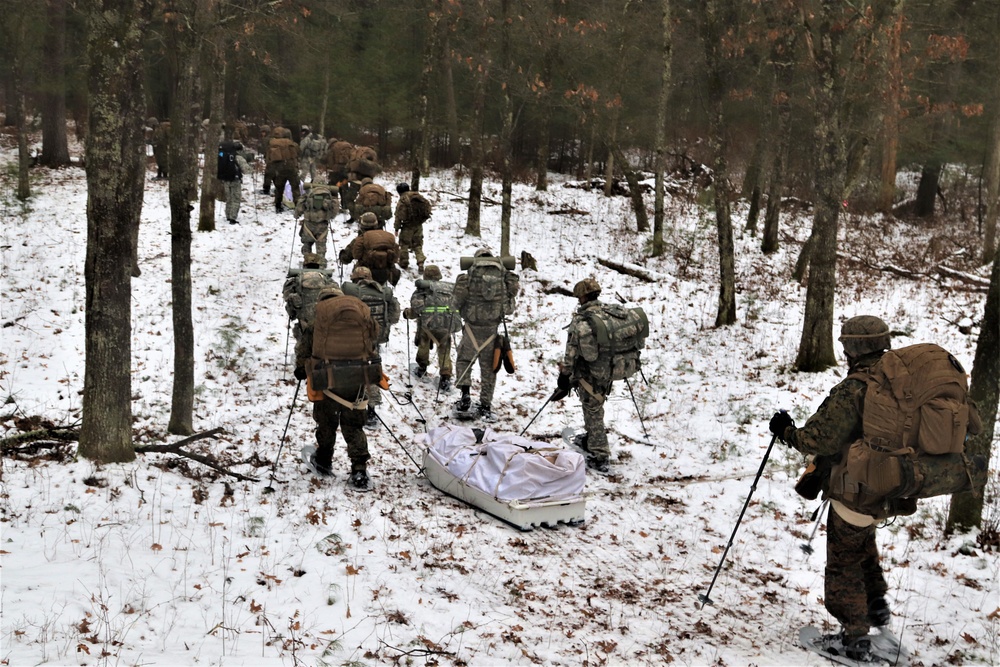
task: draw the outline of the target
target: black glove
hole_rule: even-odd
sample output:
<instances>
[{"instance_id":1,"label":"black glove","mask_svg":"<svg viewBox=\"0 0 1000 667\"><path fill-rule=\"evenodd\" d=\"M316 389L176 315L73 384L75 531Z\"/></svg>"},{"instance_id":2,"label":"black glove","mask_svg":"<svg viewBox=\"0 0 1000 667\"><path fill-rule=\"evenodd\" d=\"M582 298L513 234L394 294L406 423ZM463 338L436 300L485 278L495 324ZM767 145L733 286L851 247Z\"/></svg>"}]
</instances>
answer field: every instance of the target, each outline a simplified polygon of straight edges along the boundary
<instances>
[{"instance_id":1,"label":"black glove","mask_svg":"<svg viewBox=\"0 0 1000 667\"><path fill-rule=\"evenodd\" d=\"M294 376L297 380L302 381L307 379L307 373L305 368L301 366L297 366L294 371Z\"/></svg>"},{"instance_id":2,"label":"black glove","mask_svg":"<svg viewBox=\"0 0 1000 667\"><path fill-rule=\"evenodd\" d=\"M771 433L782 439L788 426L794 426L794 422L790 416L786 411L782 410L777 412L776 412L769 422L769 429Z\"/></svg>"},{"instance_id":3,"label":"black glove","mask_svg":"<svg viewBox=\"0 0 1000 667\"><path fill-rule=\"evenodd\" d=\"M557 388L552 395L550 399L552 401L558 402L565 398L569 393L571 389L571 382L570 375L561 373L560 374L557 381Z\"/></svg>"}]
</instances>

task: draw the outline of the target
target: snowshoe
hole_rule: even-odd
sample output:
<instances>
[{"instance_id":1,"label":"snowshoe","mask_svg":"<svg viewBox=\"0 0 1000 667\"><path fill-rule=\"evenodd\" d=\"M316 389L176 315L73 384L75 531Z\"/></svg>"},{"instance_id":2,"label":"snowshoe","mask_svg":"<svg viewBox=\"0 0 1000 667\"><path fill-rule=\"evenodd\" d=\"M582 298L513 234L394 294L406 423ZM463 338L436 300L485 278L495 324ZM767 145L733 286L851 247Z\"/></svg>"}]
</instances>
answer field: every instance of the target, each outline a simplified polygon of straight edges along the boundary
<instances>
[{"instance_id":1,"label":"snowshoe","mask_svg":"<svg viewBox=\"0 0 1000 667\"><path fill-rule=\"evenodd\" d=\"M451 389L451 381L450 377L441 377L438 386L438 390L443 393L449 393Z\"/></svg>"},{"instance_id":2,"label":"snowshoe","mask_svg":"<svg viewBox=\"0 0 1000 667\"><path fill-rule=\"evenodd\" d=\"M418 378L423 378L426 374L426 367L418 365L413 369L413 375Z\"/></svg>"},{"instance_id":3,"label":"snowshoe","mask_svg":"<svg viewBox=\"0 0 1000 667\"><path fill-rule=\"evenodd\" d=\"M586 445L587 439L587 435L585 430L574 427L567 427L562 430L561 435L564 442L569 446L580 451L586 455L588 451Z\"/></svg>"},{"instance_id":4,"label":"snowshoe","mask_svg":"<svg viewBox=\"0 0 1000 667\"><path fill-rule=\"evenodd\" d=\"M302 448L301 452L302 460L312 473L320 477L332 477L333 473L331 468L319 465L316 461L316 447L313 445L307 445Z\"/></svg>"},{"instance_id":5,"label":"snowshoe","mask_svg":"<svg viewBox=\"0 0 1000 667\"><path fill-rule=\"evenodd\" d=\"M466 421L476 418L476 412L472 410L471 399L468 386L462 388L463 393L457 402L455 403L452 415L455 419Z\"/></svg>"},{"instance_id":6,"label":"snowshoe","mask_svg":"<svg viewBox=\"0 0 1000 667\"><path fill-rule=\"evenodd\" d=\"M845 641L843 633L823 634L816 628L809 625L799 630L799 642L802 647L835 662L852 667L866 667L888 663L897 664L881 657L874 652L871 637L859 637Z\"/></svg>"},{"instance_id":7,"label":"snowshoe","mask_svg":"<svg viewBox=\"0 0 1000 667\"><path fill-rule=\"evenodd\" d=\"M477 416L483 423L490 424L494 423L498 421L498 416L493 412L489 406L480 404L477 408Z\"/></svg>"},{"instance_id":8,"label":"snowshoe","mask_svg":"<svg viewBox=\"0 0 1000 667\"><path fill-rule=\"evenodd\" d=\"M887 626L882 626L877 628L879 633L870 636L872 651L875 655L890 664L902 667L909 664L910 658L909 652L906 648Z\"/></svg>"},{"instance_id":9,"label":"snowshoe","mask_svg":"<svg viewBox=\"0 0 1000 667\"><path fill-rule=\"evenodd\" d=\"M366 470L354 470L350 476L350 484L353 489L359 491L371 491L371 485L369 477Z\"/></svg>"}]
</instances>

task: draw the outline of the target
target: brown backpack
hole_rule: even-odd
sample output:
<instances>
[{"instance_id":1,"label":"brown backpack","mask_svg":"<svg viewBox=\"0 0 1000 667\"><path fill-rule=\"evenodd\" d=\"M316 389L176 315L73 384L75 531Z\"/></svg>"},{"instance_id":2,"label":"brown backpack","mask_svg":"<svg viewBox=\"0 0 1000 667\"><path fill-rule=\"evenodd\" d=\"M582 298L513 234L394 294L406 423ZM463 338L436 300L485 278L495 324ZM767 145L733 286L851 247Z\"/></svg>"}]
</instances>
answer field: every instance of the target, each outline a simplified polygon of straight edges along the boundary
<instances>
[{"instance_id":1,"label":"brown backpack","mask_svg":"<svg viewBox=\"0 0 1000 667\"><path fill-rule=\"evenodd\" d=\"M965 464L964 445L967 434L977 434L981 427L975 406L968 398L968 379L963 367L949 352L934 344L925 343L888 351L867 371L849 376L865 382L866 390L863 408L863 438L852 444L831 471L829 495L855 510L880 518L893 515L892 500L922 498L959 492L971 488L972 477Z\"/></svg>"},{"instance_id":2,"label":"brown backpack","mask_svg":"<svg viewBox=\"0 0 1000 667\"><path fill-rule=\"evenodd\" d=\"M351 143L341 140L333 139L328 143L327 154L327 164L331 169L338 168L344 168L350 161L355 147Z\"/></svg>"},{"instance_id":3,"label":"brown backpack","mask_svg":"<svg viewBox=\"0 0 1000 667\"><path fill-rule=\"evenodd\" d=\"M348 170L367 177L373 177L381 172L381 167L377 161L377 154L375 150L370 147L364 146L355 146L348 164Z\"/></svg>"},{"instance_id":4,"label":"brown backpack","mask_svg":"<svg viewBox=\"0 0 1000 667\"><path fill-rule=\"evenodd\" d=\"M293 140L286 138L275 138L270 140L268 151L268 162L274 163L279 162L293 162L297 160L298 156L298 146Z\"/></svg>"},{"instance_id":5,"label":"brown backpack","mask_svg":"<svg viewBox=\"0 0 1000 667\"><path fill-rule=\"evenodd\" d=\"M359 264L375 270L382 270L389 269L397 263L399 258L399 248L392 233L384 230L368 230L362 236L354 255Z\"/></svg>"},{"instance_id":6,"label":"brown backpack","mask_svg":"<svg viewBox=\"0 0 1000 667\"><path fill-rule=\"evenodd\" d=\"M356 202L362 206L368 207L387 206L391 206L391 195L386 191L384 187L373 182L369 182L362 185L356 198Z\"/></svg>"},{"instance_id":7,"label":"brown backpack","mask_svg":"<svg viewBox=\"0 0 1000 667\"><path fill-rule=\"evenodd\" d=\"M316 304L310 375L312 388L318 391L329 389L346 398L356 398L365 385L379 382L382 374L380 360L376 353L376 342L378 338L378 325L371 316L369 307L358 298L350 296L334 296L320 301Z\"/></svg>"}]
</instances>

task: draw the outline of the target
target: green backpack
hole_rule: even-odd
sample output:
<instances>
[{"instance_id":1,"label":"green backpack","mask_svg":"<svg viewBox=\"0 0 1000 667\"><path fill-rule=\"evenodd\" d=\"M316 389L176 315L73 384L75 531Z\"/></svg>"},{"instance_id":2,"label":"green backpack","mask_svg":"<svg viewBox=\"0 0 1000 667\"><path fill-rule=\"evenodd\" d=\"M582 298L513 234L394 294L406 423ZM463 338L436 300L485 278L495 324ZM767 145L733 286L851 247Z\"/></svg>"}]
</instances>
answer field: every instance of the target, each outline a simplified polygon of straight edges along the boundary
<instances>
[{"instance_id":1,"label":"green backpack","mask_svg":"<svg viewBox=\"0 0 1000 667\"><path fill-rule=\"evenodd\" d=\"M437 337L446 336L461 329L462 321L458 312L452 307L454 284L437 280L415 280L414 309L419 317L419 326L431 332Z\"/></svg>"},{"instance_id":2,"label":"green backpack","mask_svg":"<svg viewBox=\"0 0 1000 667\"><path fill-rule=\"evenodd\" d=\"M589 364L589 373L594 380L602 383L625 380L636 374L641 368L641 354L649 333L648 318L641 307L628 308L615 304L601 304L601 308L588 313L588 321L595 337L598 347L598 358Z\"/></svg>"},{"instance_id":3,"label":"green backpack","mask_svg":"<svg viewBox=\"0 0 1000 667\"><path fill-rule=\"evenodd\" d=\"M341 212L336 187L322 184L313 184L301 200L299 205L300 211L306 221L313 222L327 222Z\"/></svg>"}]
</instances>

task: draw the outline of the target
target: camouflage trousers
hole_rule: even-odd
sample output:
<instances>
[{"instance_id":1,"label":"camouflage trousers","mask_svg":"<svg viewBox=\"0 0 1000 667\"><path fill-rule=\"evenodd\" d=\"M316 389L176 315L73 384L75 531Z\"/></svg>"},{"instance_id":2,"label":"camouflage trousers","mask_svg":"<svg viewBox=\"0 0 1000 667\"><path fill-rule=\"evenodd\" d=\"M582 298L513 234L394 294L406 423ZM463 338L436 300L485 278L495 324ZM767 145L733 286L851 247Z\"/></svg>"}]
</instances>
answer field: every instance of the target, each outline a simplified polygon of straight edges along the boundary
<instances>
[{"instance_id":1,"label":"camouflage trousers","mask_svg":"<svg viewBox=\"0 0 1000 667\"><path fill-rule=\"evenodd\" d=\"M239 178L231 181L221 181L223 187L225 198L225 212L227 220L238 220L238 216L242 200L242 182Z\"/></svg>"},{"instance_id":2,"label":"camouflage trousers","mask_svg":"<svg viewBox=\"0 0 1000 667\"><path fill-rule=\"evenodd\" d=\"M366 411L351 409L326 396L324 399L313 403L313 416L316 423L316 440L317 444L316 461L321 466L332 467L332 460L338 425L341 429L346 443L352 471L366 468L366 463L370 458L366 434L363 429L366 419Z\"/></svg>"},{"instance_id":3,"label":"camouflage trousers","mask_svg":"<svg viewBox=\"0 0 1000 667\"><path fill-rule=\"evenodd\" d=\"M480 403L486 406L491 405L495 387L496 374L492 371L494 342L492 338L497 334L497 325L475 325L467 324L464 329L456 360L458 374L460 378L455 385L459 387L471 387L472 362L478 357L481 376ZM481 346L480 352L475 351Z\"/></svg>"},{"instance_id":4,"label":"camouflage trousers","mask_svg":"<svg viewBox=\"0 0 1000 667\"><path fill-rule=\"evenodd\" d=\"M423 250L423 224L402 225L398 233L399 255L399 266L404 269L408 267L410 250L412 250L418 266L421 270L426 260Z\"/></svg>"},{"instance_id":5,"label":"camouflage trousers","mask_svg":"<svg viewBox=\"0 0 1000 667\"><path fill-rule=\"evenodd\" d=\"M366 390L368 398L368 404L373 407L381 405L382 401L381 389L378 383L373 384L366 385ZM376 348L376 354L381 355L381 343Z\"/></svg>"},{"instance_id":6,"label":"camouflage trousers","mask_svg":"<svg viewBox=\"0 0 1000 667\"><path fill-rule=\"evenodd\" d=\"M270 194L272 184L275 178L276 172L276 163L269 162L265 164L265 168L263 174L263 179L262 190L265 195Z\"/></svg>"},{"instance_id":7,"label":"camouflage trousers","mask_svg":"<svg viewBox=\"0 0 1000 667\"><path fill-rule=\"evenodd\" d=\"M301 224L300 233L300 237L302 245L302 254L314 252L324 258L324 267L325 264L327 240L329 231L329 221L323 221L315 222L303 220ZM312 249L315 244L315 250Z\"/></svg>"},{"instance_id":8,"label":"camouflage trousers","mask_svg":"<svg viewBox=\"0 0 1000 667\"><path fill-rule=\"evenodd\" d=\"M451 377L453 369L451 359L451 336L444 332L433 333L423 328L418 328L415 341L417 346L416 361L419 366L426 368L430 365L430 349L436 345L437 349L437 359L441 378ZM492 346L489 347L492 353Z\"/></svg>"},{"instance_id":9,"label":"camouflage trousers","mask_svg":"<svg viewBox=\"0 0 1000 667\"><path fill-rule=\"evenodd\" d=\"M827 556L824 599L826 608L840 623L848 636L862 636L868 633L870 625L867 615L869 602L884 596L888 589L879 563L875 525L863 527L854 526L841 518L831 505L827 518Z\"/></svg>"},{"instance_id":10,"label":"camouflage trousers","mask_svg":"<svg viewBox=\"0 0 1000 667\"><path fill-rule=\"evenodd\" d=\"M597 459L610 459L610 450L604 420L605 412L604 407L609 389L587 383L587 387L580 385L577 390L581 403L585 428L587 435L587 451Z\"/></svg>"},{"instance_id":11,"label":"camouflage trousers","mask_svg":"<svg viewBox=\"0 0 1000 667\"><path fill-rule=\"evenodd\" d=\"M308 183L314 183L316 175L316 157L300 157L299 168L302 180Z\"/></svg>"}]
</instances>

